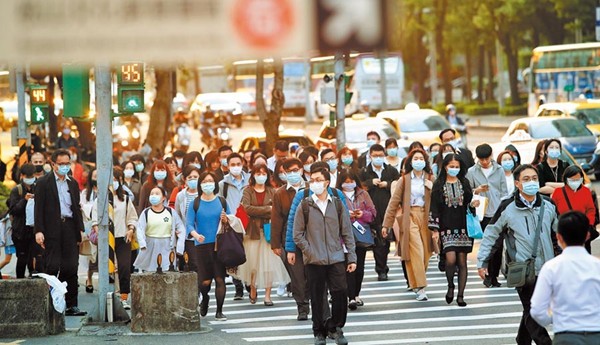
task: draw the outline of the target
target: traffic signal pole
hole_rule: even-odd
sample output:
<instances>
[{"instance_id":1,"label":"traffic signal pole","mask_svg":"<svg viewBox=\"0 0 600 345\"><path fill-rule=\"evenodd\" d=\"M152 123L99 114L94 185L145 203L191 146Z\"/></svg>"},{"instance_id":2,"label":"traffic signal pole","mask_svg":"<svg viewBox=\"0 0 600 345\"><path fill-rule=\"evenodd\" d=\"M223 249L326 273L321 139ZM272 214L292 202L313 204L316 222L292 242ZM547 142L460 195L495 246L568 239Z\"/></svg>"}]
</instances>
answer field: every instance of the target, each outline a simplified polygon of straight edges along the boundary
<instances>
[{"instance_id":1,"label":"traffic signal pole","mask_svg":"<svg viewBox=\"0 0 600 345\"><path fill-rule=\"evenodd\" d=\"M18 116L17 129L17 136L19 147L25 144L28 138L28 128L26 120L26 105L25 94L24 73L23 68L20 64L16 68L16 77L17 105Z\"/></svg>"},{"instance_id":2,"label":"traffic signal pole","mask_svg":"<svg viewBox=\"0 0 600 345\"><path fill-rule=\"evenodd\" d=\"M344 66L345 62L343 53L339 52L335 54L334 67L335 78L336 94L336 140L337 150L339 150L346 145L345 130L345 98L346 88L344 74Z\"/></svg>"},{"instance_id":3,"label":"traffic signal pole","mask_svg":"<svg viewBox=\"0 0 600 345\"><path fill-rule=\"evenodd\" d=\"M109 285L108 262L108 234L109 230L108 207L108 195L109 185L112 185L112 141L111 118L111 77L109 63L96 64L95 71L96 123L96 160L98 191L98 263L99 283L98 306L95 320L101 322L106 322L107 293L112 292Z\"/></svg>"}]
</instances>

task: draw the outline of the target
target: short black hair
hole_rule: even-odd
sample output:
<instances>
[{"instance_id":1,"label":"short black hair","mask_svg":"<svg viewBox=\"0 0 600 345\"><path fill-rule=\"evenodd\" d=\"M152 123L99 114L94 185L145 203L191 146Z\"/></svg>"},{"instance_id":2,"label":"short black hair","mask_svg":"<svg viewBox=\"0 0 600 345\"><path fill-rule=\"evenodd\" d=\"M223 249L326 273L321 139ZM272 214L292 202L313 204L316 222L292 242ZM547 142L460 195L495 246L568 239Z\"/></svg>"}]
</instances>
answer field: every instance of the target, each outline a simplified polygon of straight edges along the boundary
<instances>
[{"instance_id":1,"label":"short black hair","mask_svg":"<svg viewBox=\"0 0 600 345\"><path fill-rule=\"evenodd\" d=\"M492 154L492 148L489 144L485 143L477 146L475 151L476 155L476 157L480 159L484 159L490 157Z\"/></svg>"},{"instance_id":2,"label":"short black hair","mask_svg":"<svg viewBox=\"0 0 600 345\"><path fill-rule=\"evenodd\" d=\"M70 161L71 157L71 154L69 150L63 149L57 149L52 153L51 160L55 163L58 157L61 156L68 156Z\"/></svg>"},{"instance_id":3,"label":"short black hair","mask_svg":"<svg viewBox=\"0 0 600 345\"><path fill-rule=\"evenodd\" d=\"M186 152L182 150L175 150L177 151L173 152L173 157L179 158L183 158L185 156Z\"/></svg>"},{"instance_id":4,"label":"short black hair","mask_svg":"<svg viewBox=\"0 0 600 345\"><path fill-rule=\"evenodd\" d=\"M584 175L584 174L582 170L579 166L575 165L571 165L566 168L563 174L563 181L566 185L567 182L567 179L579 174L582 176L583 179Z\"/></svg>"},{"instance_id":5,"label":"short black hair","mask_svg":"<svg viewBox=\"0 0 600 345\"><path fill-rule=\"evenodd\" d=\"M227 145L222 145L224 146L219 147L217 152L218 152L219 156L222 152L226 151L230 151L234 152L233 151L232 147Z\"/></svg>"},{"instance_id":6,"label":"short black hair","mask_svg":"<svg viewBox=\"0 0 600 345\"><path fill-rule=\"evenodd\" d=\"M34 175L36 171L35 167L34 165L30 163L26 163L20 167L20 174L26 176L30 177Z\"/></svg>"},{"instance_id":7,"label":"short black hair","mask_svg":"<svg viewBox=\"0 0 600 345\"><path fill-rule=\"evenodd\" d=\"M302 163L302 164L308 161L308 160L311 156L313 158L313 162L317 160L317 156L313 155L313 154L305 149L300 154L298 157Z\"/></svg>"},{"instance_id":8,"label":"short black hair","mask_svg":"<svg viewBox=\"0 0 600 345\"><path fill-rule=\"evenodd\" d=\"M231 160L231 159L235 158L239 158L243 164L244 160L244 158L238 153L234 152L228 156L227 159L228 165Z\"/></svg>"},{"instance_id":9,"label":"short black hair","mask_svg":"<svg viewBox=\"0 0 600 345\"><path fill-rule=\"evenodd\" d=\"M284 140L278 140L275 142L274 149L280 151L285 151L285 152L289 151L289 142L288 142Z\"/></svg>"},{"instance_id":10,"label":"short black hair","mask_svg":"<svg viewBox=\"0 0 600 345\"><path fill-rule=\"evenodd\" d=\"M199 175L201 174L201 170L198 168L192 165L187 165L183 167L182 174L184 178L186 178L194 171L196 171Z\"/></svg>"},{"instance_id":11,"label":"short black hair","mask_svg":"<svg viewBox=\"0 0 600 345\"><path fill-rule=\"evenodd\" d=\"M369 131L366 136L367 138L372 135L376 136L379 139L377 140L381 140L381 137L377 131Z\"/></svg>"},{"instance_id":12,"label":"short black hair","mask_svg":"<svg viewBox=\"0 0 600 345\"><path fill-rule=\"evenodd\" d=\"M319 151L317 147L310 145L312 146L307 146L303 147L303 153L306 152L311 154L315 159L315 161L317 156L318 158L319 152Z\"/></svg>"},{"instance_id":13,"label":"short black hair","mask_svg":"<svg viewBox=\"0 0 600 345\"><path fill-rule=\"evenodd\" d=\"M586 242L590 227L589 221L585 214L579 211L569 211L564 213L559 217L558 226L558 232L562 237L567 246L582 246Z\"/></svg>"},{"instance_id":14,"label":"short black hair","mask_svg":"<svg viewBox=\"0 0 600 345\"><path fill-rule=\"evenodd\" d=\"M333 153L332 152L335 154L334 150L330 148L327 148L322 151L321 151L320 155L320 159L323 160L323 157L329 153Z\"/></svg>"},{"instance_id":15,"label":"short black hair","mask_svg":"<svg viewBox=\"0 0 600 345\"><path fill-rule=\"evenodd\" d=\"M301 161L297 158L289 158L284 161L283 166L284 169L287 170L291 167L295 165L297 165L301 170L303 167L303 165Z\"/></svg>"},{"instance_id":16,"label":"short black hair","mask_svg":"<svg viewBox=\"0 0 600 345\"><path fill-rule=\"evenodd\" d=\"M219 191L219 185L217 177L213 172L208 171L204 171L199 177L198 182L199 187L198 190L199 197L202 193L202 188L201 190L200 186L202 182L207 176L211 176L213 179L215 186L215 188L213 192L214 195L217 195Z\"/></svg>"},{"instance_id":17,"label":"short black hair","mask_svg":"<svg viewBox=\"0 0 600 345\"><path fill-rule=\"evenodd\" d=\"M330 170L328 163L327 163L320 161L315 161L311 166L310 170L310 174L320 169L324 169L328 171Z\"/></svg>"},{"instance_id":18,"label":"short black hair","mask_svg":"<svg viewBox=\"0 0 600 345\"><path fill-rule=\"evenodd\" d=\"M331 175L329 171L329 170L322 168L316 169L312 169L311 167L311 176L316 173L321 173L327 181L330 181L331 179ZM331 187L334 188L335 188L335 186Z\"/></svg>"},{"instance_id":19,"label":"short black hair","mask_svg":"<svg viewBox=\"0 0 600 345\"><path fill-rule=\"evenodd\" d=\"M447 129L444 129L440 132L439 137L440 140L444 140L442 138L444 134L448 132L452 132L454 136L455 134L456 136L456 131L454 129L450 128L445 128Z\"/></svg>"},{"instance_id":20,"label":"short black hair","mask_svg":"<svg viewBox=\"0 0 600 345\"><path fill-rule=\"evenodd\" d=\"M385 150L383 146L379 144L375 144L370 147L369 152L370 154L376 151L381 152L385 152Z\"/></svg>"},{"instance_id":21,"label":"short black hair","mask_svg":"<svg viewBox=\"0 0 600 345\"><path fill-rule=\"evenodd\" d=\"M521 164L523 165L519 165L513 172L513 177L515 181L519 181L520 176L523 171L527 169L532 169L539 175L538 169L534 166L530 164Z\"/></svg>"},{"instance_id":22,"label":"short black hair","mask_svg":"<svg viewBox=\"0 0 600 345\"><path fill-rule=\"evenodd\" d=\"M130 157L130 161L134 162L135 161L139 161L143 163L143 164L147 163L145 162L145 158L140 154L135 154Z\"/></svg>"}]
</instances>

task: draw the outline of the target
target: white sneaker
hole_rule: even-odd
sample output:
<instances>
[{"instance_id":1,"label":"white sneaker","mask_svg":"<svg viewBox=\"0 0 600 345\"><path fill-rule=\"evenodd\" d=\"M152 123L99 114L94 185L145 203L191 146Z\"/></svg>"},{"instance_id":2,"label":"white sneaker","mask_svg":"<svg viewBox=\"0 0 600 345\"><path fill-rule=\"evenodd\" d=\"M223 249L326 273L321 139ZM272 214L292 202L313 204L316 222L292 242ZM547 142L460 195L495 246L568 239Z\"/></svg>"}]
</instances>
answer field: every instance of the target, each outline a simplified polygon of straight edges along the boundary
<instances>
[{"instance_id":1,"label":"white sneaker","mask_svg":"<svg viewBox=\"0 0 600 345\"><path fill-rule=\"evenodd\" d=\"M417 295L416 300L419 301L427 301L428 298L424 289L420 289L417 291Z\"/></svg>"},{"instance_id":2,"label":"white sneaker","mask_svg":"<svg viewBox=\"0 0 600 345\"><path fill-rule=\"evenodd\" d=\"M224 281L225 281L226 286L227 285L229 285L233 284L233 278L231 276L227 276Z\"/></svg>"},{"instance_id":3,"label":"white sneaker","mask_svg":"<svg viewBox=\"0 0 600 345\"><path fill-rule=\"evenodd\" d=\"M131 308L130 304L126 301L128 300L122 300L121 303L122 301L122 305L125 310L130 310Z\"/></svg>"},{"instance_id":4,"label":"white sneaker","mask_svg":"<svg viewBox=\"0 0 600 345\"><path fill-rule=\"evenodd\" d=\"M284 284L280 284L277 289L277 296L282 297L285 295L286 291L286 285Z\"/></svg>"}]
</instances>

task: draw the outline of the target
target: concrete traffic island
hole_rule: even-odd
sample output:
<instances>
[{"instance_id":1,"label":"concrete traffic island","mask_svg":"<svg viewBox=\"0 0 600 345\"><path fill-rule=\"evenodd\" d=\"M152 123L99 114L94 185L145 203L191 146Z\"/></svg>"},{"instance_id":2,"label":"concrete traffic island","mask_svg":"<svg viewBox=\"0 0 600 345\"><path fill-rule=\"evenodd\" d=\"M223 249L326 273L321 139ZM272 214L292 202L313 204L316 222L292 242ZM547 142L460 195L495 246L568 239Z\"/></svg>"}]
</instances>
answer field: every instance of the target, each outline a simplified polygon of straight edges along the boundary
<instances>
[{"instance_id":1,"label":"concrete traffic island","mask_svg":"<svg viewBox=\"0 0 600 345\"><path fill-rule=\"evenodd\" d=\"M160 273L147 273L133 274L131 280L131 332L136 333L174 333L197 332L201 331L200 317L198 309L197 274L193 272L169 272Z\"/></svg>"},{"instance_id":2,"label":"concrete traffic island","mask_svg":"<svg viewBox=\"0 0 600 345\"><path fill-rule=\"evenodd\" d=\"M0 280L0 337L5 338L36 337L41 337L59 334L65 331L65 317L63 313L58 313L54 308L46 280L42 279L13 279L9 280Z\"/></svg>"}]
</instances>

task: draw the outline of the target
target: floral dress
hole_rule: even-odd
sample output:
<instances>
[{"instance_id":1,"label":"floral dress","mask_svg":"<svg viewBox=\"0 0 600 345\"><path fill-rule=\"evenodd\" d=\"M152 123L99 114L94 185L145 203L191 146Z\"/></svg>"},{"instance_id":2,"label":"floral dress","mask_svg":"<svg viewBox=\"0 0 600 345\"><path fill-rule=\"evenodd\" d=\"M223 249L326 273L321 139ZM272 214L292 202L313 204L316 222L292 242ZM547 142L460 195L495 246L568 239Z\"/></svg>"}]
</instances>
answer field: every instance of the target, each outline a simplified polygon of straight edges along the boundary
<instances>
[{"instance_id":1,"label":"floral dress","mask_svg":"<svg viewBox=\"0 0 600 345\"><path fill-rule=\"evenodd\" d=\"M473 239L468 236L466 225L466 215L468 206L472 199L472 190L467 181L457 181L453 183L438 180L434 185L432 191L429 225L430 229L439 231L442 247L442 253L451 252L462 252L471 253L473 246Z\"/></svg>"}]
</instances>

